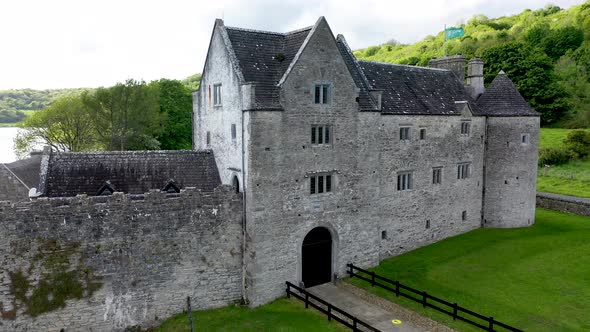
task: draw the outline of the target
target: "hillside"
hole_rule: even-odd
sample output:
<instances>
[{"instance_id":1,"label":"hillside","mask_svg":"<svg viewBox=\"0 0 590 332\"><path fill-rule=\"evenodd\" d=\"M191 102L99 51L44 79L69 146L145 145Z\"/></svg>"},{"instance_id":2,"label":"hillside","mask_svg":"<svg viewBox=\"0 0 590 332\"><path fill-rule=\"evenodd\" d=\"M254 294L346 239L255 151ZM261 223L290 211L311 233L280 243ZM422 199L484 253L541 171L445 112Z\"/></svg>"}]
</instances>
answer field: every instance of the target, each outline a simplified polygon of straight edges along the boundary
<instances>
[{"instance_id":1,"label":"hillside","mask_svg":"<svg viewBox=\"0 0 590 332\"><path fill-rule=\"evenodd\" d=\"M500 70L504 70L517 86L523 95L536 110L542 113L543 123L569 127L590 127L590 0L584 3L564 10L556 6L549 5L542 9L532 10L528 9L517 15L495 18L489 18L484 15L475 15L462 26L465 31L464 37L447 40L447 55L463 54L466 58L479 57L485 60L485 78L488 85ZM384 44L354 51L355 56L359 59L412 65L426 66L431 58L443 56L444 33L440 31L436 36L428 36L413 44L399 44L393 40Z\"/></svg>"}]
</instances>

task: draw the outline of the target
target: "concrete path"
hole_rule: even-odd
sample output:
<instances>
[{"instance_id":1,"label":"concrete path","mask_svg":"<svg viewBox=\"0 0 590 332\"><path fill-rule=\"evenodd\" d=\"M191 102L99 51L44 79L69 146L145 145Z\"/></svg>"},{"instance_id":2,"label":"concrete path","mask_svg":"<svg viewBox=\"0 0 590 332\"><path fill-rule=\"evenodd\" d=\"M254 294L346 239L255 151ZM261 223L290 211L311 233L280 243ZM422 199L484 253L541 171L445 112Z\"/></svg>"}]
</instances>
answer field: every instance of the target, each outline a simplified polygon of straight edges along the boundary
<instances>
[{"instance_id":1,"label":"concrete path","mask_svg":"<svg viewBox=\"0 0 590 332\"><path fill-rule=\"evenodd\" d=\"M407 332L430 331L454 331L449 328L399 306L391 302L378 297L349 284L343 283L339 283L336 285L332 283L327 283L306 289L311 293L349 313L364 321L374 327L384 332ZM399 324L391 322L394 321Z\"/></svg>"}]
</instances>

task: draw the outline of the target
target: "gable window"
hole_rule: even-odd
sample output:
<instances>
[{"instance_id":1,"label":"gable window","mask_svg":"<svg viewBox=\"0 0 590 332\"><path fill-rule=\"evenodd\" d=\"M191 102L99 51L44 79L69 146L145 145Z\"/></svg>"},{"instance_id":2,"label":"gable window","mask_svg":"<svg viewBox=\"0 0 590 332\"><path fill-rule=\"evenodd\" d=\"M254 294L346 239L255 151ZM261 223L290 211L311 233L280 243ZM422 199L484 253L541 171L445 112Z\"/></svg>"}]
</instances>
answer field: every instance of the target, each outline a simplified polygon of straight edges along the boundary
<instances>
[{"instance_id":1,"label":"gable window","mask_svg":"<svg viewBox=\"0 0 590 332\"><path fill-rule=\"evenodd\" d=\"M315 145L324 144L331 144L331 130L330 126L323 126L313 125L311 128L311 144Z\"/></svg>"},{"instance_id":2,"label":"gable window","mask_svg":"<svg viewBox=\"0 0 590 332\"><path fill-rule=\"evenodd\" d=\"M464 179L469 178L470 174L470 163L459 163L457 167L457 179Z\"/></svg>"},{"instance_id":3,"label":"gable window","mask_svg":"<svg viewBox=\"0 0 590 332\"><path fill-rule=\"evenodd\" d=\"M314 103L317 104L326 104L330 103L331 91L331 85L329 84L316 84L314 87Z\"/></svg>"},{"instance_id":4,"label":"gable window","mask_svg":"<svg viewBox=\"0 0 590 332\"><path fill-rule=\"evenodd\" d=\"M332 192L333 188L332 183L332 174L320 174L316 175L310 176L310 194L314 195L315 194L319 194Z\"/></svg>"},{"instance_id":5,"label":"gable window","mask_svg":"<svg viewBox=\"0 0 590 332\"><path fill-rule=\"evenodd\" d=\"M468 136L470 135L470 131L471 123L470 121L462 121L461 124L461 135Z\"/></svg>"},{"instance_id":6,"label":"gable window","mask_svg":"<svg viewBox=\"0 0 590 332\"><path fill-rule=\"evenodd\" d=\"M397 190L400 191L411 190L413 186L412 172L399 172L397 178Z\"/></svg>"},{"instance_id":7,"label":"gable window","mask_svg":"<svg viewBox=\"0 0 590 332\"><path fill-rule=\"evenodd\" d=\"M434 169L433 167L433 172L432 183L435 184L439 184L441 183L442 173L442 167L435 167Z\"/></svg>"},{"instance_id":8,"label":"gable window","mask_svg":"<svg viewBox=\"0 0 590 332\"><path fill-rule=\"evenodd\" d=\"M235 124L231 124L231 136L232 140L236 140L237 135L236 126Z\"/></svg>"},{"instance_id":9,"label":"gable window","mask_svg":"<svg viewBox=\"0 0 590 332\"><path fill-rule=\"evenodd\" d=\"M222 104L222 85L220 84L216 84L214 85L213 94L214 106L221 106Z\"/></svg>"},{"instance_id":10,"label":"gable window","mask_svg":"<svg viewBox=\"0 0 590 332\"><path fill-rule=\"evenodd\" d=\"M400 127L399 136L401 141L402 140L410 140L410 127Z\"/></svg>"},{"instance_id":11,"label":"gable window","mask_svg":"<svg viewBox=\"0 0 590 332\"><path fill-rule=\"evenodd\" d=\"M421 128L420 131L420 140L424 140L426 137L426 130L425 128Z\"/></svg>"},{"instance_id":12,"label":"gable window","mask_svg":"<svg viewBox=\"0 0 590 332\"><path fill-rule=\"evenodd\" d=\"M521 144L523 145L527 145L529 144L530 136L528 133L526 134L521 134Z\"/></svg>"}]
</instances>

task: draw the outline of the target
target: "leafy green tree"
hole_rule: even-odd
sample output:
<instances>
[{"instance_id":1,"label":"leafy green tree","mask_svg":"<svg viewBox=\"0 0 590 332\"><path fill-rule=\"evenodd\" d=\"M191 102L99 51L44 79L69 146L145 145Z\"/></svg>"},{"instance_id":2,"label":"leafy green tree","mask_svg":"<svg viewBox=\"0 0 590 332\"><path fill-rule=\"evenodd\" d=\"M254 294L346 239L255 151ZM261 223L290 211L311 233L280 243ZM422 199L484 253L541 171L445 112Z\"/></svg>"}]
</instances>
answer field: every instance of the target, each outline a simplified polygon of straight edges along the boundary
<instances>
[{"instance_id":1,"label":"leafy green tree","mask_svg":"<svg viewBox=\"0 0 590 332\"><path fill-rule=\"evenodd\" d=\"M570 96L569 100L572 106L561 126L572 128L577 128L590 127L590 68L582 64L578 64L571 56L565 55L556 63L555 70L559 83L562 87Z\"/></svg>"},{"instance_id":2,"label":"leafy green tree","mask_svg":"<svg viewBox=\"0 0 590 332\"><path fill-rule=\"evenodd\" d=\"M26 118L20 126L24 129L21 134L16 138L17 154L21 156L31 150L35 144L40 143L44 145L48 145L59 151L71 151L76 152L96 148L96 138L93 125L88 108L84 104L80 96L62 97L50 106Z\"/></svg>"},{"instance_id":3,"label":"leafy green tree","mask_svg":"<svg viewBox=\"0 0 590 332\"><path fill-rule=\"evenodd\" d=\"M160 148L164 150L192 149L192 97L191 90L179 81L175 80L162 79L149 83L159 91L160 113L162 127L158 139L160 143Z\"/></svg>"},{"instance_id":4,"label":"leafy green tree","mask_svg":"<svg viewBox=\"0 0 590 332\"><path fill-rule=\"evenodd\" d=\"M513 42L489 48L483 52L482 57L486 65L484 69L484 77L486 82L490 83L500 70L504 70L523 96L531 105L536 110L542 114L541 120L545 124L554 123L566 113L569 107L567 99L567 94L557 82L554 73L551 59L543 52L539 48L535 48L523 43Z\"/></svg>"},{"instance_id":5,"label":"leafy green tree","mask_svg":"<svg viewBox=\"0 0 590 332\"><path fill-rule=\"evenodd\" d=\"M554 60L558 59L569 51L577 49L581 45L584 40L584 34L582 30L575 27L570 26L554 30L543 39L542 44L545 53Z\"/></svg>"},{"instance_id":6,"label":"leafy green tree","mask_svg":"<svg viewBox=\"0 0 590 332\"><path fill-rule=\"evenodd\" d=\"M182 80L181 83L191 90L196 90L199 88L202 74L194 74Z\"/></svg>"}]
</instances>

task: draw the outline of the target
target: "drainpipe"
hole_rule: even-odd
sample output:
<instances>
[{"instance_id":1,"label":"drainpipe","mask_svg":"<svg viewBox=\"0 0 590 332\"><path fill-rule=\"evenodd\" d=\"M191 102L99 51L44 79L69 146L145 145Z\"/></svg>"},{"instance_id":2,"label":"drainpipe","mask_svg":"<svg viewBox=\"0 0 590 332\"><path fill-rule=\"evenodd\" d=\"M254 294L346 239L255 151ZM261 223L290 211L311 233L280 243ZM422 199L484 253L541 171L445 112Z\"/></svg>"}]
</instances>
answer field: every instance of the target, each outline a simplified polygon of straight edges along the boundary
<instances>
[{"instance_id":1,"label":"drainpipe","mask_svg":"<svg viewBox=\"0 0 590 332\"><path fill-rule=\"evenodd\" d=\"M246 165L245 156L245 135L244 120L245 112L242 112L241 121L241 138L242 160L241 170L242 174L242 231L243 235L242 244L242 298L245 304L247 303L246 280L246 275L247 271L246 264L246 246L247 237L246 220L247 202L246 187L247 180L246 182L245 163Z\"/></svg>"}]
</instances>

